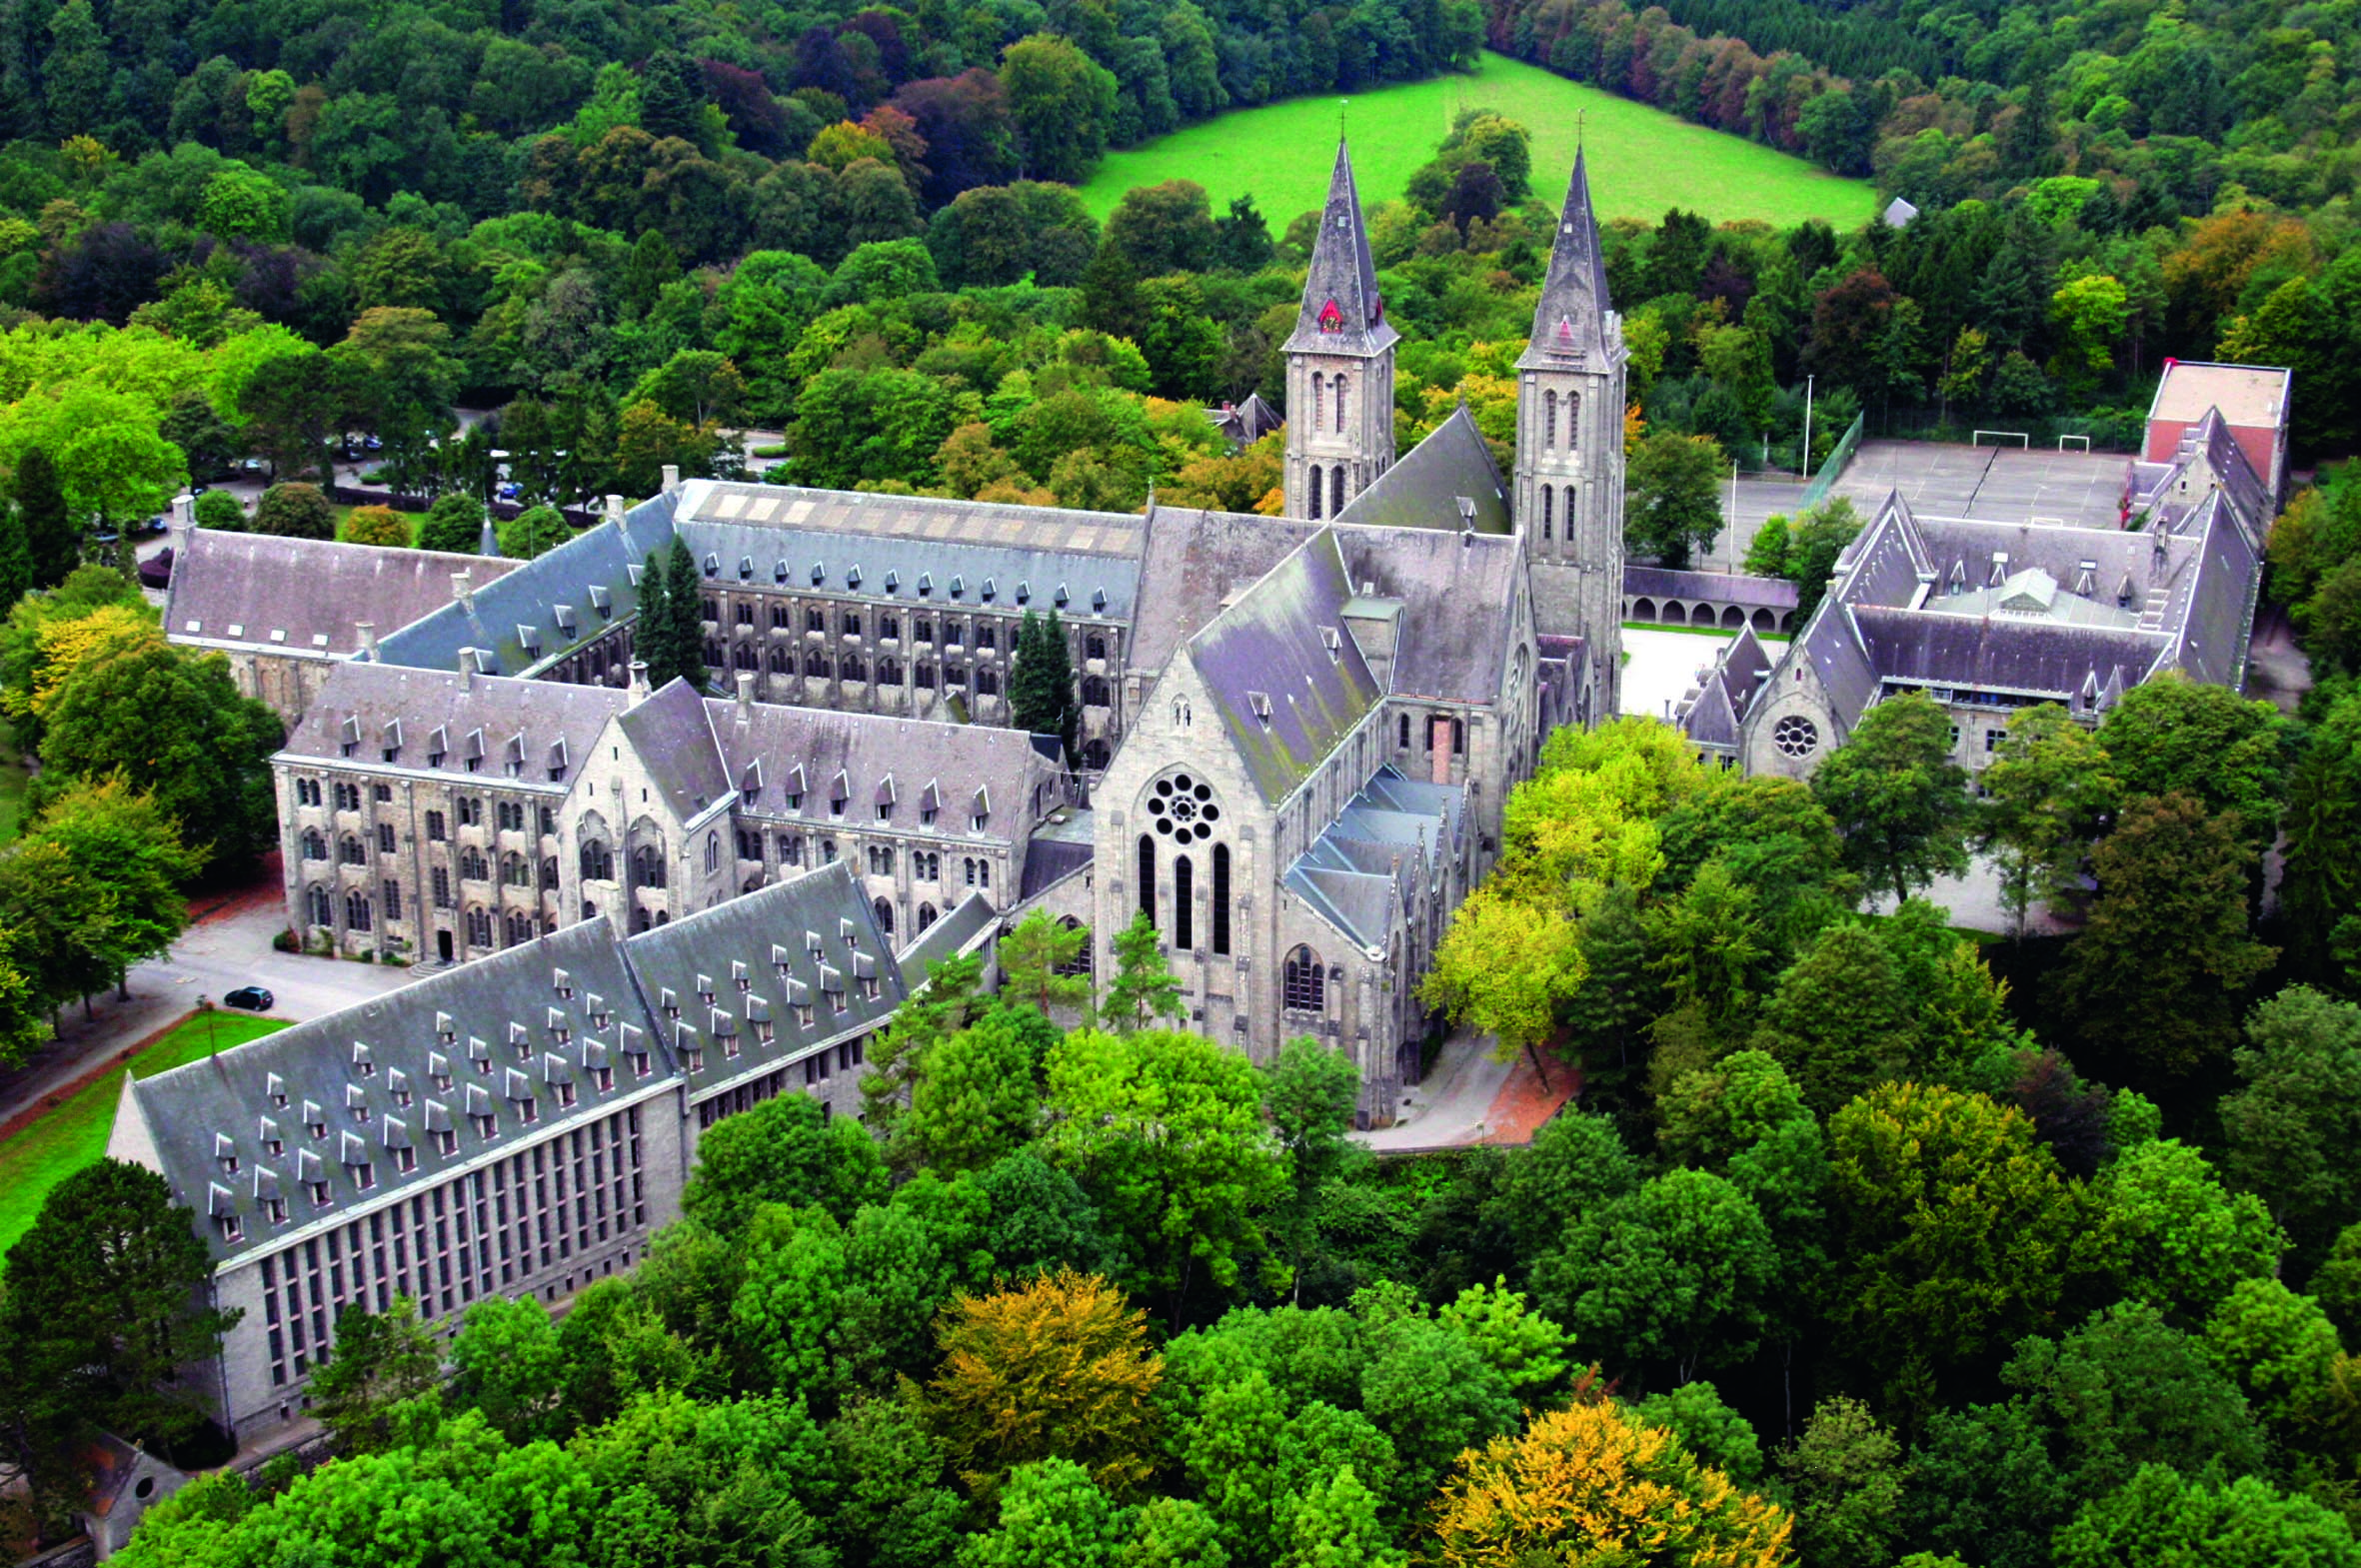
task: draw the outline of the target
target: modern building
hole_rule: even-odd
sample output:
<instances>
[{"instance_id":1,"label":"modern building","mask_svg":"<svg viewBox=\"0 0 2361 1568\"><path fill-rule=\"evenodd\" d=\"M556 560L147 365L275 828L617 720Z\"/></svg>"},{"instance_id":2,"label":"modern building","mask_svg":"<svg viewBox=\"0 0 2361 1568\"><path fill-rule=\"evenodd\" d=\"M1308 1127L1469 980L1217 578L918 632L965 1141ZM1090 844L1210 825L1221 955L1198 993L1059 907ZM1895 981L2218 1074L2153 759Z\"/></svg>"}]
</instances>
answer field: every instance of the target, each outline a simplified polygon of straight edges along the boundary
<instances>
[{"instance_id":1,"label":"modern building","mask_svg":"<svg viewBox=\"0 0 2361 1568\"><path fill-rule=\"evenodd\" d=\"M538 1294L553 1302L635 1263L654 1231L675 1218L701 1133L722 1118L787 1091L814 1093L832 1113L854 1113L867 1041L905 999L902 971L851 865L840 860L657 929L624 937L610 920L582 921L364 1003L144 1080L126 1076L108 1154L158 1171L194 1216L213 1258L211 1305L241 1312L213 1364L189 1372L213 1414L240 1442L294 1421L343 1307L383 1312L404 1295L436 1329L449 1333L477 1299Z\"/></svg>"},{"instance_id":2,"label":"modern building","mask_svg":"<svg viewBox=\"0 0 2361 1568\"><path fill-rule=\"evenodd\" d=\"M2148 414L2142 456L2147 463L2173 465L2187 436L2212 412L2226 425L2274 508L2285 497L2292 374L2287 368L2168 360Z\"/></svg>"}]
</instances>

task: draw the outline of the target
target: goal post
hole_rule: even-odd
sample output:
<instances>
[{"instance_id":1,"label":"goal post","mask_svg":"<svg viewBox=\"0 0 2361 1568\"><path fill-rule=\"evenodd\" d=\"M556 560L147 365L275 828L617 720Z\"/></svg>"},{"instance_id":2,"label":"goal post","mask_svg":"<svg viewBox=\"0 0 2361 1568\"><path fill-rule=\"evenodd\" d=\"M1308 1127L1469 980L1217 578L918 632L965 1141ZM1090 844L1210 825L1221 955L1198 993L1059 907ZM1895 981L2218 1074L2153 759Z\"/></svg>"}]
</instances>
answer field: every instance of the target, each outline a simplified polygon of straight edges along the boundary
<instances>
[{"instance_id":1,"label":"goal post","mask_svg":"<svg viewBox=\"0 0 2361 1568\"><path fill-rule=\"evenodd\" d=\"M1995 438L1995 444L2004 439L2015 439L2019 444L2021 449L2029 449L2029 434L2022 432L1977 429L1972 432L1971 446L1980 446L1987 436Z\"/></svg>"},{"instance_id":2,"label":"goal post","mask_svg":"<svg viewBox=\"0 0 2361 1568\"><path fill-rule=\"evenodd\" d=\"M2090 451L2090 438L2086 435L2061 434L2057 438L2057 451L2062 452L2069 450L2068 443L2078 443L2079 445L2073 449L2086 454Z\"/></svg>"}]
</instances>

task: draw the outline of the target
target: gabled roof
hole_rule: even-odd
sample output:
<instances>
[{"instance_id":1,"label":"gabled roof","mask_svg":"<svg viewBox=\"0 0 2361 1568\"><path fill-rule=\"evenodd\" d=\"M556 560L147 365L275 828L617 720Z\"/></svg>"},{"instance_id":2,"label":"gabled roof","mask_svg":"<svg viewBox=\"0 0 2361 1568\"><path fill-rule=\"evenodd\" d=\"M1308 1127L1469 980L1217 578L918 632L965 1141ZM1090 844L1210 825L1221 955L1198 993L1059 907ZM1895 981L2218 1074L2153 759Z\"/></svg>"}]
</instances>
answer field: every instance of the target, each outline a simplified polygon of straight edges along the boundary
<instances>
[{"instance_id":1,"label":"gabled roof","mask_svg":"<svg viewBox=\"0 0 2361 1568\"><path fill-rule=\"evenodd\" d=\"M1340 523L1333 529L1352 588L1402 604L1402 621L1394 649L1390 688L1393 695L1485 704L1498 701L1515 619L1505 612L1526 592L1523 547L1513 537L1399 529L1359 528Z\"/></svg>"},{"instance_id":2,"label":"gabled roof","mask_svg":"<svg viewBox=\"0 0 2361 1568\"><path fill-rule=\"evenodd\" d=\"M902 971L849 862L838 860L627 939L627 953L643 1004L669 1047L693 1098L741 1077L793 1062L831 1040L883 1024L905 997ZM798 1006L809 1006L813 1021L803 1025ZM774 1038L761 1038L767 1022Z\"/></svg>"},{"instance_id":3,"label":"gabled roof","mask_svg":"<svg viewBox=\"0 0 2361 1568\"><path fill-rule=\"evenodd\" d=\"M512 741L524 738L516 782L565 788L599 733L630 701L626 692L602 687L455 674L358 661L338 664L278 755L282 758L329 762L354 757L373 769L387 767L496 781L507 779ZM562 778L549 778L560 754L567 765Z\"/></svg>"},{"instance_id":4,"label":"gabled roof","mask_svg":"<svg viewBox=\"0 0 2361 1568\"><path fill-rule=\"evenodd\" d=\"M1518 363L1521 368L1592 363L1602 367L1610 350L1606 321L1611 307L1598 232L1587 181L1585 155L1578 150L1536 310L1528 347Z\"/></svg>"},{"instance_id":5,"label":"gabled roof","mask_svg":"<svg viewBox=\"0 0 2361 1568\"><path fill-rule=\"evenodd\" d=\"M648 556L669 549L678 494L663 493L630 509L621 525L605 520L529 563L521 563L462 602L448 602L423 619L380 641L379 662L434 670L457 670L466 649L483 651L488 673L522 676L599 637L637 612L639 589L632 570L643 566Z\"/></svg>"},{"instance_id":6,"label":"gabled roof","mask_svg":"<svg viewBox=\"0 0 2361 1568\"><path fill-rule=\"evenodd\" d=\"M1489 450L1464 402L1453 413L1349 502L1336 521L1360 526L1475 532L1494 535L1512 534L1508 495Z\"/></svg>"},{"instance_id":7,"label":"gabled roof","mask_svg":"<svg viewBox=\"0 0 2361 1568\"><path fill-rule=\"evenodd\" d=\"M197 529L179 535L164 617L166 635L179 641L251 645L269 652L346 659L362 649L357 625L369 622L381 636L398 630L453 602L453 573L467 572L477 590L516 569L521 563L444 553Z\"/></svg>"},{"instance_id":8,"label":"gabled roof","mask_svg":"<svg viewBox=\"0 0 2361 1568\"><path fill-rule=\"evenodd\" d=\"M980 890L969 892L965 898L916 937L899 953L897 960L910 983L924 983L932 965L986 943L1000 916L990 897Z\"/></svg>"},{"instance_id":9,"label":"gabled roof","mask_svg":"<svg viewBox=\"0 0 2361 1568\"><path fill-rule=\"evenodd\" d=\"M708 699L703 704L710 731L709 747L719 744L719 775L754 793L748 809L768 817L799 817L822 825L838 819L848 831L918 829L926 813L947 813L933 831L969 833L976 796L981 789L990 809L978 844L1022 841L1037 819L1037 792L1056 773L1023 731L759 703L742 710L733 701ZM889 777L897 782L889 819L878 819L880 788ZM829 809L839 787L843 788L844 816L832 817ZM793 811L786 804L790 792L805 797Z\"/></svg>"},{"instance_id":10,"label":"gabled roof","mask_svg":"<svg viewBox=\"0 0 2361 1568\"><path fill-rule=\"evenodd\" d=\"M1334 819L1288 868L1283 877L1286 887L1363 951L1383 949L1398 917L1407 914L1418 884L1443 846L1457 842L1465 800L1460 786L1414 782L1385 765L1346 802Z\"/></svg>"},{"instance_id":11,"label":"gabled roof","mask_svg":"<svg viewBox=\"0 0 2361 1568\"><path fill-rule=\"evenodd\" d=\"M664 794L675 816L686 822L734 794L733 777L726 769L708 715L705 699L679 678L621 714L616 724Z\"/></svg>"},{"instance_id":12,"label":"gabled roof","mask_svg":"<svg viewBox=\"0 0 2361 1568\"><path fill-rule=\"evenodd\" d=\"M680 519L704 525L744 525L758 536L790 530L878 539L969 544L1131 559L1138 556L1143 522L1137 515L949 499L824 490L758 483L693 481L682 490ZM768 571L771 557L757 549L755 559ZM1088 591L1076 583L1077 592L1087 603Z\"/></svg>"},{"instance_id":13,"label":"gabled roof","mask_svg":"<svg viewBox=\"0 0 2361 1568\"><path fill-rule=\"evenodd\" d=\"M1382 352L1396 342L1399 334L1384 320L1382 302L1346 145L1340 140L1307 275L1297 325L1283 348L1288 352L1314 351L1367 356Z\"/></svg>"},{"instance_id":14,"label":"gabled roof","mask_svg":"<svg viewBox=\"0 0 2361 1568\"><path fill-rule=\"evenodd\" d=\"M1033 520L1052 509L933 502L944 528L927 534L839 532L684 516L677 526L706 578L726 588L748 581L765 588L849 594L892 601L908 612L987 610L1128 619L1133 613L1140 571L1135 556L1024 543L1037 532ZM1137 547L1139 519L1123 516L1109 536L1129 547ZM1053 537L1077 533L1063 521L1047 532Z\"/></svg>"},{"instance_id":15,"label":"gabled roof","mask_svg":"<svg viewBox=\"0 0 2361 1568\"><path fill-rule=\"evenodd\" d=\"M1321 633L1340 628L1345 606L1354 597L1333 530L1322 530L1257 582L1188 642L1188 655L1260 794L1268 804L1282 800L1362 721L1380 699L1378 686L1352 637L1340 637L1332 651Z\"/></svg>"},{"instance_id":16,"label":"gabled roof","mask_svg":"<svg viewBox=\"0 0 2361 1568\"><path fill-rule=\"evenodd\" d=\"M1163 671L1178 649L1215 617L1226 598L1261 577L1318 531L1318 525L1293 519L1181 509L1161 505L1150 510L1137 618L1132 629L1129 668L1148 675Z\"/></svg>"}]
</instances>

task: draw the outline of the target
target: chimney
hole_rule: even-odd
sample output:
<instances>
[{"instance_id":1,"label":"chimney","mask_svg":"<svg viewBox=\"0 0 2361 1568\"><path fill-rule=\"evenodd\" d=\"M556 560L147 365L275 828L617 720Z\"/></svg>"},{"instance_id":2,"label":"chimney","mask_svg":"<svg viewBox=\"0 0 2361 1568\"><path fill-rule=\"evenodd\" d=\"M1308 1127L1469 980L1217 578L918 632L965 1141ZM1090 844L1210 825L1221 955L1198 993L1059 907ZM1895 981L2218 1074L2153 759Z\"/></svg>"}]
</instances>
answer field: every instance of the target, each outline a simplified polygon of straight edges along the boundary
<instances>
[{"instance_id":1,"label":"chimney","mask_svg":"<svg viewBox=\"0 0 2361 1568\"><path fill-rule=\"evenodd\" d=\"M662 491L666 494L677 494L681 488L681 470L678 464L662 465Z\"/></svg>"},{"instance_id":2,"label":"chimney","mask_svg":"<svg viewBox=\"0 0 2361 1568\"><path fill-rule=\"evenodd\" d=\"M194 498L192 494L184 493L173 498L170 504L168 530L177 543L194 527Z\"/></svg>"},{"instance_id":3,"label":"chimney","mask_svg":"<svg viewBox=\"0 0 2361 1568\"><path fill-rule=\"evenodd\" d=\"M364 621L356 623L361 649L361 657L374 663L378 658L378 644L375 625L371 622Z\"/></svg>"},{"instance_id":4,"label":"chimney","mask_svg":"<svg viewBox=\"0 0 2361 1568\"><path fill-rule=\"evenodd\" d=\"M472 689L479 667L479 651L470 647L460 650L460 669L463 691Z\"/></svg>"},{"instance_id":5,"label":"chimney","mask_svg":"<svg viewBox=\"0 0 2361 1568\"><path fill-rule=\"evenodd\" d=\"M619 494L610 494L605 497L605 520L621 531L625 528L625 507L624 498Z\"/></svg>"},{"instance_id":6,"label":"chimney","mask_svg":"<svg viewBox=\"0 0 2361 1568\"><path fill-rule=\"evenodd\" d=\"M473 608L472 580L470 572L463 569L451 573L454 600L472 612Z\"/></svg>"},{"instance_id":7,"label":"chimney","mask_svg":"<svg viewBox=\"0 0 2361 1568\"><path fill-rule=\"evenodd\" d=\"M635 659L630 663L628 695L634 703L644 700L650 695L649 676L649 667L646 661Z\"/></svg>"},{"instance_id":8,"label":"chimney","mask_svg":"<svg viewBox=\"0 0 2361 1568\"><path fill-rule=\"evenodd\" d=\"M754 704L757 678L755 672L741 671L736 673L736 701L738 722L742 724L751 723Z\"/></svg>"}]
</instances>

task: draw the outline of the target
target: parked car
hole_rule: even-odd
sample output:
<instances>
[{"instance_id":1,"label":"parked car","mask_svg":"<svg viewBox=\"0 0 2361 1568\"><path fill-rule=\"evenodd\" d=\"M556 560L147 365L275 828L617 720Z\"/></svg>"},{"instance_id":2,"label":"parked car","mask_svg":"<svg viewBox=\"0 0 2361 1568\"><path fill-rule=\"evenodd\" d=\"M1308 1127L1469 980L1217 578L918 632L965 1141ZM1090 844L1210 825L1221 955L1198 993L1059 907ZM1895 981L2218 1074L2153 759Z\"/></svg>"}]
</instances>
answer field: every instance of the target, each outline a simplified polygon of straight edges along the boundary
<instances>
[{"instance_id":1,"label":"parked car","mask_svg":"<svg viewBox=\"0 0 2361 1568\"><path fill-rule=\"evenodd\" d=\"M224 995L223 1001L226 1006L260 1012L268 1009L274 1004L275 998L272 992L265 987L249 985L232 989Z\"/></svg>"}]
</instances>

